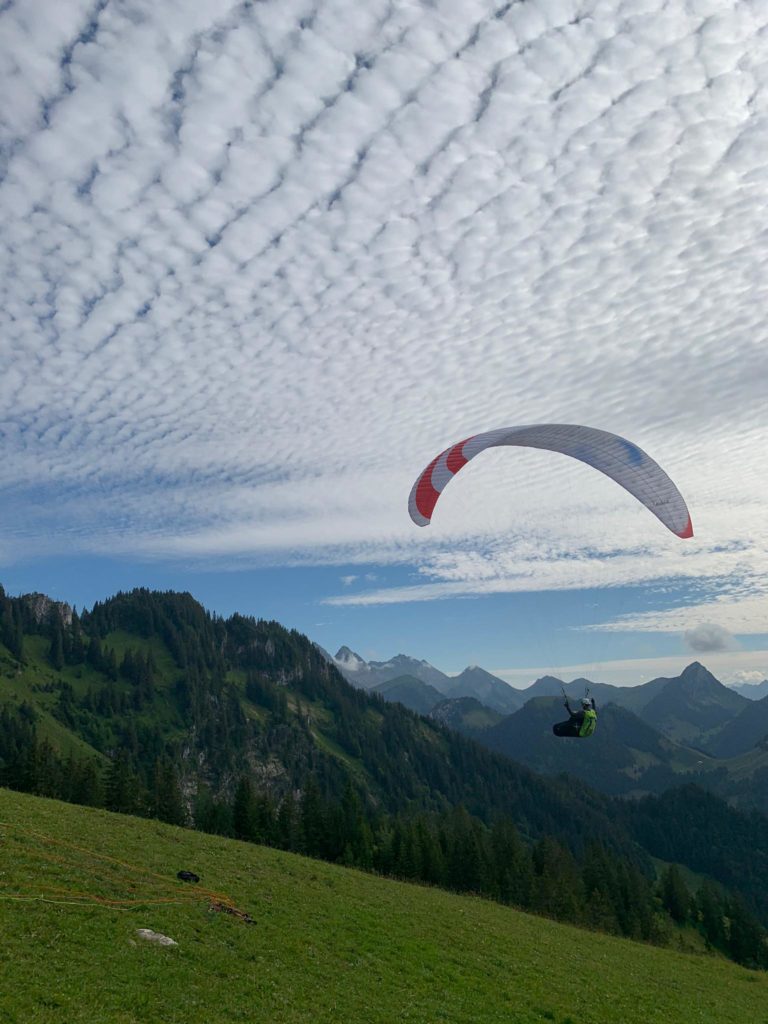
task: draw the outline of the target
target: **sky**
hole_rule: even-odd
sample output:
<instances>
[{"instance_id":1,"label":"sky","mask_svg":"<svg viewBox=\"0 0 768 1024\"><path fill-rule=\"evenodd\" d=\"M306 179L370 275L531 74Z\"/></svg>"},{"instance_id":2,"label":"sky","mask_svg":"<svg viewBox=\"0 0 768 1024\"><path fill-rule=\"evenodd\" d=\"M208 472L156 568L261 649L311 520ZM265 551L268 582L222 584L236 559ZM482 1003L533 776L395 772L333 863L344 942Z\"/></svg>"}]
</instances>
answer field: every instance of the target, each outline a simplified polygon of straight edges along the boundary
<instances>
[{"instance_id":1,"label":"sky","mask_svg":"<svg viewBox=\"0 0 768 1024\"><path fill-rule=\"evenodd\" d=\"M134 586L188 590L212 611L275 618L334 651L344 643L369 661L407 652L453 674L475 663L520 686L545 673L633 685L700 660L724 681L757 681L768 676L768 328L768 4L763 0L365 0L0 0L0 582L10 594L39 591L82 607ZM481 431L527 423L587 424L632 439L672 476L692 513L694 538L679 540L616 483L562 454L511 448L484 452L445 490L430 527L417 528L408 517L408 493L419 472L447 445Z\"/></svg>"}]
</instances>

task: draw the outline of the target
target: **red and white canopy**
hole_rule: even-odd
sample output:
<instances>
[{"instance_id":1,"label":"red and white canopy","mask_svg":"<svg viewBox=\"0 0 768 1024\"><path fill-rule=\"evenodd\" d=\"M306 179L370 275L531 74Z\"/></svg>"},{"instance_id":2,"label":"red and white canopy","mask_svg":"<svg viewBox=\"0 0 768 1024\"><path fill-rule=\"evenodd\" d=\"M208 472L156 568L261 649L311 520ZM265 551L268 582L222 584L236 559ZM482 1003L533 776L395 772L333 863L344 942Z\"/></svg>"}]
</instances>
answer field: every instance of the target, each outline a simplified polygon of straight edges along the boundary
<instances>
[{"instance_id":1,"label":"red and white canopy","mask_svg":"<svg viewBox=\"0 0 768 1024\"><path fill-rule=\"evenodd\" d=\"M684 499L671 479L651 457L633 443L617 435L591 427L563 424L539 424L507 427L475 435L453 444L434 458L414 483L409 499L409 510L412 520L421 527L429 524L439 497L447 484L464 465L487 448L501 446L525 446L559 452L586 463L614 480L637 498L670 530L682 539L694 536L691 519Z\"/></svg>"}]
</instances>

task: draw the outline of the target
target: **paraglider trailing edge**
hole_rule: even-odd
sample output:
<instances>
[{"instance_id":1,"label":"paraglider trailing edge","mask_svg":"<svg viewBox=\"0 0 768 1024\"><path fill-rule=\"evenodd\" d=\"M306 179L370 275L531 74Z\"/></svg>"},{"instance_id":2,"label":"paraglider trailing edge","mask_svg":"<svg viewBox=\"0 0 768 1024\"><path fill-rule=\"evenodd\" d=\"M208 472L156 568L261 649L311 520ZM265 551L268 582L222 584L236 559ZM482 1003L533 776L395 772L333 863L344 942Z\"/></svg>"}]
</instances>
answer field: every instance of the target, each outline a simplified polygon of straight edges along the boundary
<instances>
[{"instance_id":1,"label":"paraglider trailing edge","mask_svg":"<svg viewBox=\"0 0 768 1024\"><path fill-rule=\"evenodd\" d=\"M681 493L663 469L645 452L632 442L618 435L591 427L565 424L538 424L502 428L471 436L452 445L436 456L416 479L409 497L409 511L412 521L420 526L429 526L438 500L449 481L474 457L491 447L514 446L537 448L567 455L592 467L612 479L639 500L672 532L682 539L693 537L691 517Z\"/></svg>"}]
</instances>

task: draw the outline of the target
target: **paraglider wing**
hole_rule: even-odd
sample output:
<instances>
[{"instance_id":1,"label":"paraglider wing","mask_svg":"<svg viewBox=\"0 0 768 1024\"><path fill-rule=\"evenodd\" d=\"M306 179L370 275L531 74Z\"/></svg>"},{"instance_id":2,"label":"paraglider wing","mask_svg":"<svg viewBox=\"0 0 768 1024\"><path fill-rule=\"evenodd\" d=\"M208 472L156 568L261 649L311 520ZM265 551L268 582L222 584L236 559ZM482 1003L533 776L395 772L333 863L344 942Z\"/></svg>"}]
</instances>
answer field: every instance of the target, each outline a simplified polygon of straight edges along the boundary
<instances>
[{"instance_id":1,"label":"paraglider wing","mask_svg":"<svg viewBox=\"0 0 768 1024\"><path fill-rule=\"evenodd\" d=\"M541 424L503 428L475 435L453 445L438 455L419 476L413 486L409 499L409 510L412 520L419 526L428 526L440 495L447 484L466 463L489 447L504 446L518 446L538 448L562 453L589 465L611 478L637 498L670 530L682 539L693 536L691 519L683 497L673 482L655 461L632 442L620 436L591 427L563 424Z\"/></svg>"}]
</instances>

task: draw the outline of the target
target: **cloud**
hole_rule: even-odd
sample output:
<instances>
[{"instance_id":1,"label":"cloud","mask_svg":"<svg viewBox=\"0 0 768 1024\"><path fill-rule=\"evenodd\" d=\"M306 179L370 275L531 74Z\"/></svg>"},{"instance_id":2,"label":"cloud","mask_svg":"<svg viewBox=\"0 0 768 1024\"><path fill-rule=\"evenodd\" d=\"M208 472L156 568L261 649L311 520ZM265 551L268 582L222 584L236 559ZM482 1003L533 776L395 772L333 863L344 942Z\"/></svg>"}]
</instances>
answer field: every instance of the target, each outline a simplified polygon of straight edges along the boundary
<instances>
[{"instance_id":1,"label":"cloud","mask_svg":"<svg viewBox=\"0 0 768 1024\"><path fill-rule=\"evenodd\" d=\"M13 3L0 12L0 91L11 100L0 133L0 442L0 556L8 563L43 552L118 551L134 557L353 564L413 566L414 585L393 590L370 578L358 597L371 604L536 589L680 581L709 588L693 623L657 609L627 628L693 629L717 599L724 614L741 602L758 622L756 580L767 573L764 382L768 373L768 277L763 273L766 213L764 9L742 4L710 14L700 6L654 0L630 18L623 4L581 8L535 0L502 8L488 0L412 5L341 0L98 5L36 0L34 19ZM586 422L632 437L669 471L689 501L698 536L686 546L667 541L644 511L585 468L542 453L488 453L446 494L428 537L411 526L404 506L411 482L432 454L457 437L509 423Z\"/></svg>"},{"instance_id":2,"label":"cloud","mask_svg":"<svg viewBox=\"0 0 768 1024\"><path fill-rule=\"evenodd\" d=\"M730 650L735 646L735 639L728 630L714 623L704 623L690 630L684 631L683 638L689 650L698 653Z\"/></svg>"},{"instance_id":3,"label":"cloud","mask_svg":"<svg viewBox=\"0 0 768 1024\"><path fill-rule=\"evenodd\" d=\"M741 670L734 673L732 682L736 683L751 684L757 684L768 678L768 671L752 670Z\"/></svg>"},{"instance_id":4,"label":"cloud","mask_svg":"<svg viewBox=\"0 0 768 1024\"><path fill-rule=\"evenodd\" d=\"M709 581L709 593L705 600L693 603L687 603L679 585L675 588L681 603L649 612L628 614L588 627L594 630L608 632L655 632L679 634L696 630L703 620L717 616L720 626L734 636L759 635L765 632L766 610L768 603L764 582L750 578L734 579L724 576ZM691 593L696 593L697 585ZM693 581L697 584L703 581Z\"/></svg>"}]
</instances>

